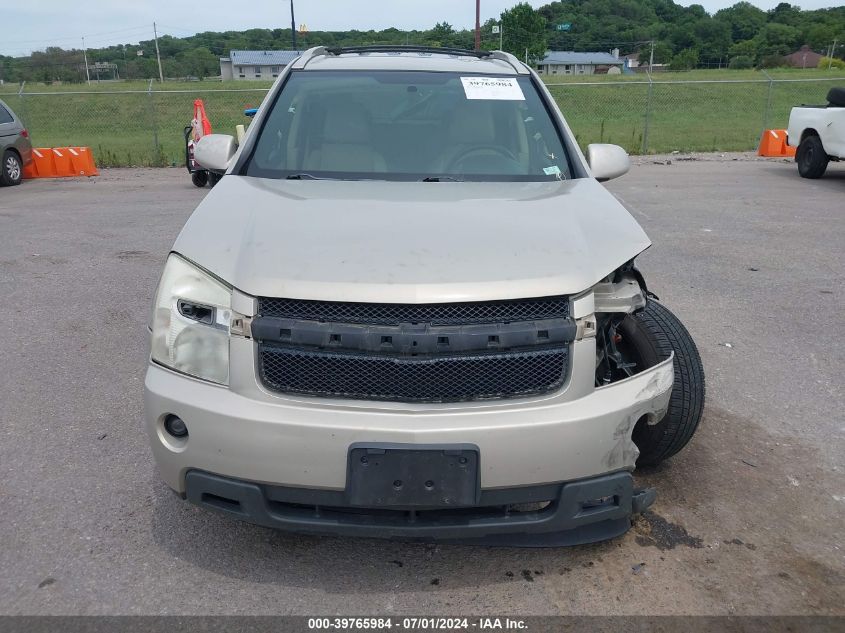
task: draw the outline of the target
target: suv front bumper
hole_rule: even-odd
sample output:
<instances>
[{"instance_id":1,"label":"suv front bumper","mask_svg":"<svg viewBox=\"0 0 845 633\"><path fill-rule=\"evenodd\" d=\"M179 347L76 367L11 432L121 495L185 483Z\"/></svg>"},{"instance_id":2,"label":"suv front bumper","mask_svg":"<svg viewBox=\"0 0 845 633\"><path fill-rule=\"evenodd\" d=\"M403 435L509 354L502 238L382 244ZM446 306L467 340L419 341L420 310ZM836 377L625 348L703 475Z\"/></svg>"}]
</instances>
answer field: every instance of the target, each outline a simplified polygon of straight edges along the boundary
<instances>
[{"instance_id":1,"label":"suv front bumper","mask_svg":"<svg viewBox=\"0 0 845 633\"><path fill-rule=\"evenodd\" d=\"M418 510L355 508L344 504L343 494L330 491L274 486L228 478L192 469L186 476L187 499L200 506L252 523L285 531L410 540L449 540L511 546L567 546L607 540L624 534L630 528L630 516L647 508L656 498L653 489L634 492L631 473L619 472L581 481L483 492L477 506L465 508ZM547 503L537 503L537 499L550 499ZM520 503L533 507L518 509Z\"/></svg>"},{"instance_id":2,"label":"suv front bumper","mask_svg":"<svg viewBox=\"0 0 845 633\"><path fill-rule=\"evenodd\" d=\"M303 489L319 494L343 494L347 485L347 457L352 444L443 445L472 444L479 449L480 508L486 503L485 496L508 490L521 492L504 504L551 500L550 510L530 526L499 522L493 530L483 521L465 533L540 532L551 532L578 527L570 522L580 511L565 499L587 480L601 481L605 474L616 478L605 495L604 483L586 493L588 501L599 497L618 497L609 532L617 531L639 502L634 502L629 471L633 470L638 452L630 437L635 424L643 417L658 421L667 409L673 380L673 359L669 359L632 377L598 389L592 389L593 371L572 372L570 383L560 397L406 408L380 403L350 403L333 400L286 398L261 393L254 376L248 381L244 377L254 365L233 368L243 383L229 389L182 375L150 363L145 382L145 418L155 458L164 481L180 495L202 503L202 494L237 501L245 518L265 525L346 533L364 533L352 522L291 522L266 492L270 489ZM577 341L573 346L573 368L591 368L595 358L595 344ZM367 521L381 533L417 537L419 530L374 520L382 509L374 509ZM190 433L187 440L177 441L164 431L164 420L170 413L184 419ZM336 496L329 502L306 495L305 505L341 507ZM432 530L438 538L456 538L451 527ZM532 486L545 489L542 499L529 493ZM594 514L588 523L605 521ZM227 494L214 493L217 485ZM617 492L620 484L629 492ZM189 480L198 485L192 492Z\"/></svg>"}]
</instances>

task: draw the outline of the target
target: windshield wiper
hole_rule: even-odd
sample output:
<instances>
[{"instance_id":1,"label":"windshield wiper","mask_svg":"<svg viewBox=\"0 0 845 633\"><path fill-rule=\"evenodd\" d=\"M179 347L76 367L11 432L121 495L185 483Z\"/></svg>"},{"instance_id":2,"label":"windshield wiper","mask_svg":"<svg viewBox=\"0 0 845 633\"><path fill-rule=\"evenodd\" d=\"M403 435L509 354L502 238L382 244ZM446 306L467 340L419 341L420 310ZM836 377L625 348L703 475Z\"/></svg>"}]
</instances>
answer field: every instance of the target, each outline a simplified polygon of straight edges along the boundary
<instances>
[{"instance_id":1,"label":"windshield wiper","mask_svg":"<svg viewBox=\"0 0 845 633\"><path fill-rule=\"evenodd\" d=\"M437 182L446 181L459 182L463 182L463 179L455 177L449 176L430 176L422 179L421 182Z\"/></svg>"},{"instance_id":2,"label":"windshield wiper","mask_svg":"<svg viewBox=\"0 0 845 633\"><path fill-rule=\"evenodd\" d=\"M318 177L308 173L297 173L295 174L291 174L285 177L288 180L327 180L327 178Z\"/></svg>"}]
</instances>

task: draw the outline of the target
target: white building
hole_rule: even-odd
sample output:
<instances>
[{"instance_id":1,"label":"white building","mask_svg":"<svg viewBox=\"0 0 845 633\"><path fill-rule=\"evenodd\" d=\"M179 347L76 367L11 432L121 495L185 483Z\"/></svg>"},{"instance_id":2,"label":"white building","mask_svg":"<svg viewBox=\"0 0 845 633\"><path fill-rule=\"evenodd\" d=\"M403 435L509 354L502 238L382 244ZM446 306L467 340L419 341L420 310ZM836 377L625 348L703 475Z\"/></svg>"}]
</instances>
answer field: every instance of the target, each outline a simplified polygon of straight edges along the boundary
<instances>
[{"instance_id":1,"label":"white building","mask_svg":"<svg viewBox=\"0 0 845 633\"><path fill-rule=\"evenodd\" d=\"M302 53L298 51L285 50L263 51L231 50L229 57L220 58L221 75L223 80L246 80L273 79L277 77L285 66Z\"/></svg>"},{"instance_id":2,"label":"white building","mask_svg":"<svg viewBox=\"0 0 845 633\"><path fill-rule=\"evenodd\" d=\"M601 52L549 51L543 59L538 62L537 68L539 74L548 75L582 75L605 74L621 74L624 64L624 60L620 59L618 49L614 49L611 53Z\"/></svg>"}]
</instances>

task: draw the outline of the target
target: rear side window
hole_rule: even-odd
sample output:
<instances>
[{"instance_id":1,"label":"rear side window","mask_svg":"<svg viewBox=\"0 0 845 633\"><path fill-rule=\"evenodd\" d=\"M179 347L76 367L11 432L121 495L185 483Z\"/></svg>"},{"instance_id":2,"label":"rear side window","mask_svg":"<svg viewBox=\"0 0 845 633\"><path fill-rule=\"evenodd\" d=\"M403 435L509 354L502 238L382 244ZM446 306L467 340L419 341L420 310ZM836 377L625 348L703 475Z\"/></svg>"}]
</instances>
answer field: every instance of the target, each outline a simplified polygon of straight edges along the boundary
<instances>
[{"instance_id":1,"label":"rear side window","mask_svg":"<svg viewBox=\"0 0 845 633\"><path fill-rule=\"evenodd\" d=\"M294 71L270 110L244 171L245 175L274 178L322 178L404 180L545 181L571 178L570 158L543 100L529 77L500 76L418 71Z\"/></svg>"},{"instance_id":2,"label":"rear side window","mask_svg":"<svg viewBox=\"0 0 845 633\"><path fill-rule=\"evenodd\" d=\"M2 105L0 105L0 124L12 123L14 120L10 112Z\"/></svg>"}]
</instances>

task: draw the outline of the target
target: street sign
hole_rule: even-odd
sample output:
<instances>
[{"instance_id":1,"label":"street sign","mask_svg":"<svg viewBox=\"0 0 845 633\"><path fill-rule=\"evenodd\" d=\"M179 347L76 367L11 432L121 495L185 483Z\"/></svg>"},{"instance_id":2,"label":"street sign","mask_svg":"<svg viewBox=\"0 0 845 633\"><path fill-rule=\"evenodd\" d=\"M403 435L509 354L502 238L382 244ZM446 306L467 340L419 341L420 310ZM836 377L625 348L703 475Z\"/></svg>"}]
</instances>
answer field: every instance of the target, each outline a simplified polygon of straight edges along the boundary
<instances>
[{"instance_id":1,"label":"street sign","mask_svg":"<svg viewBox=\"0 0 845 633\"><path fill-rule=\"evenodd\" d=\"M564 23L560 24L556 24L556 30L559 31L570 31L571 29L571 23Z\"/></svg>"},{"instance_id":2,"label":"street sign","mask_svg":"<svg viewBox=\"0 0 845 633\"><path fill-rule=\"evenodd\" d=\"M500 30L500 27L497 25L493 25L492 28L492 34L499 34Z\"/></svg>"}]
</instances>

